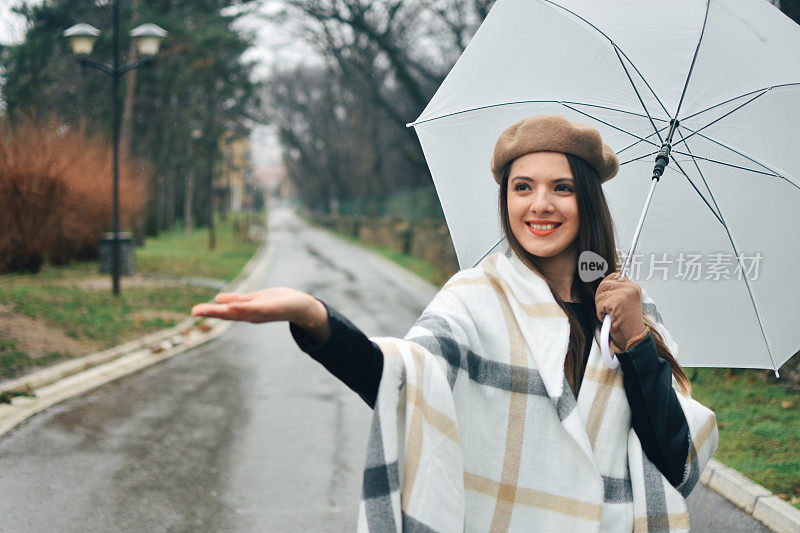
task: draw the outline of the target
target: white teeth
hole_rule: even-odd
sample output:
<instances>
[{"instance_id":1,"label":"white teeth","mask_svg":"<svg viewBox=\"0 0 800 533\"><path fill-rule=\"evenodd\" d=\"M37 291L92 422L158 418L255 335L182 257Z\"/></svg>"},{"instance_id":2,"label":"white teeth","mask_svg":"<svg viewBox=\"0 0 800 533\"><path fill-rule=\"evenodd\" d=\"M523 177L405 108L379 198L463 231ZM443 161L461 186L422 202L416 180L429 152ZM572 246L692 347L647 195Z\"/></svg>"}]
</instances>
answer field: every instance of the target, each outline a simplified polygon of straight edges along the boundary
<instances>
[{"instance_id":1,"label":"white teeth","mask_svg":"<svg viewBox=\"0 0 800 533\"><path fill-rule=\"evenodd\" d=\"M531 227L538 230L548 230L552 229L557 226L555 225L557 224L540 225L534 224L530 224Z\"/></svg>"}]
</instances>

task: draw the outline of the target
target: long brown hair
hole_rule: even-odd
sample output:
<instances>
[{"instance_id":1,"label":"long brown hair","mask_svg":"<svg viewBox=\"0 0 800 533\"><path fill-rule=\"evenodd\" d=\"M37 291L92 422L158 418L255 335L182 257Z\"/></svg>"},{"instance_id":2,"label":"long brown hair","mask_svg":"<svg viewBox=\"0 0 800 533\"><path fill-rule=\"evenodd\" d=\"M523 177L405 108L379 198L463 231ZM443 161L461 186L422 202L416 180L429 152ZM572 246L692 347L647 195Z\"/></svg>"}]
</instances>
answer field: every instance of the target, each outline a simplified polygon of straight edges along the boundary
<instances>
[{"instance_id":1,"label":"long brown hair","mask_svg":"<svg viewBox=\"0 0 800 533\"><path fill-rule=\"evenodd\" d=\"M593 167L581 158L570 154L565 154L574 177L579 217L579 231L576 243L580 251L590 250L603 258L609 266L608 274L616 272L619 266L613 221L606 200L599 177ZM508 163L504 169L498 200L501 225L510 248L524 263L546 281L558 305L568 317L570 328L569 343L564 365L565 377L577 397L580 384L579 378L583 373L586 363L583 357L587 341L580 323L569 307L560 298L552 283L542 272L538 264L538 258L524 249L514 235L510 225L507 200L509 178L512 161ZM595 293L602 279L584 283L576 274L573 279L572 294L578 297L594 331L602 324L597 317L595 303ZM655 342L659 357L667 361L681 389L688 394L690 390L690 383L682 369L670 352L652 321L645 315L644 320Z\"/></svg>"}]
</instances>

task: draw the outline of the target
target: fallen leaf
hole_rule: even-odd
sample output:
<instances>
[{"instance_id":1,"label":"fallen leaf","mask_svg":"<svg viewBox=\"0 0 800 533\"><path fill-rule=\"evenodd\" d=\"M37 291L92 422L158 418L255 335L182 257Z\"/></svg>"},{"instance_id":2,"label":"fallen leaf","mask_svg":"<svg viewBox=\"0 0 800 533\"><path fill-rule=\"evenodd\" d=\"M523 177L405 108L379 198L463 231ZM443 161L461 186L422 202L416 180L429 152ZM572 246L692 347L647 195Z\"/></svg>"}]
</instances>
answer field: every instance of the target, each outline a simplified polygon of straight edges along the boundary
<instances>
[{"instance_id":1,"label":"fallen leaf","mask_svg":"<svg viewBox=\"0 0 800 533\"><path fill-rule=\"evenodd\" d=\"M787 400L785 400L781 402L781 404L784 409L789 409L793 407L794 406L794 402Z\"/></svg>"}]
</instances>

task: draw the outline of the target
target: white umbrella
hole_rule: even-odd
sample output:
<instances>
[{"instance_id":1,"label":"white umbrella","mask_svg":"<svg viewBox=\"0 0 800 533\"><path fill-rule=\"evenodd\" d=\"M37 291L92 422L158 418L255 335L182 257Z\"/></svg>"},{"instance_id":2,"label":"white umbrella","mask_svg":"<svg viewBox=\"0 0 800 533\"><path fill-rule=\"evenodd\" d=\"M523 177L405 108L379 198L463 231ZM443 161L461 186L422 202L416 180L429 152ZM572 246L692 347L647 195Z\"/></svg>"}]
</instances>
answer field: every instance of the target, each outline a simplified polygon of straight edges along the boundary
<instances>
[{"instance_id":1,"label":"white umbrella","mask_svg":"<svg viewBox=\"0 0 800 533\"><path fill-rule=\"evenodd\" d=\"M495 141L502 130L522 118L539 114L558 114L596 127L621 160L620 174L604 185L621 244L632 245L644 198L649 197L654 158L669 134L671 119L678 119L670 144L671 156L649 208L636 250L644 265L629 274L653 297L664 320L681 347L678 360L685 366L778 368L800 348L800 281L800 234L794 212L800 204L800 28L766 0L674 0L668 3L642 0L499 0L422 114L414 123L438 192L461 266L471 267L502 243L496 208L496 185L488 169Z\"/></svg>"}]
</instances>

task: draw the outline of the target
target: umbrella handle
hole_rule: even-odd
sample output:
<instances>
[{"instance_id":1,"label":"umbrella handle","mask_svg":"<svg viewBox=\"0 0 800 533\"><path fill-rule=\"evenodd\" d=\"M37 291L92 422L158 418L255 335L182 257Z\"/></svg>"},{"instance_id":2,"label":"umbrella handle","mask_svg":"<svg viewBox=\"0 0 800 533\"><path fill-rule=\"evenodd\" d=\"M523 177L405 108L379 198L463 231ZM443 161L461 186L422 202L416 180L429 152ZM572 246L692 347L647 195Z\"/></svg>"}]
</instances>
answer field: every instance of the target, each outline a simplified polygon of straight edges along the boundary
<instances>
[{"instance_id":1,"label":"umbrella handle","mask_svg":"<svg viewBox=\"0 0 800 533\"><path fill-rule=\"evenodd\" d=\"M611 320L611 315L606 314L603 321L600 336L600 346L603 358L606 364L609 369L616 369L619 364L619 359L614 357L611 353L609 340L610 336Z\"/></svg>"}]
</instances>

